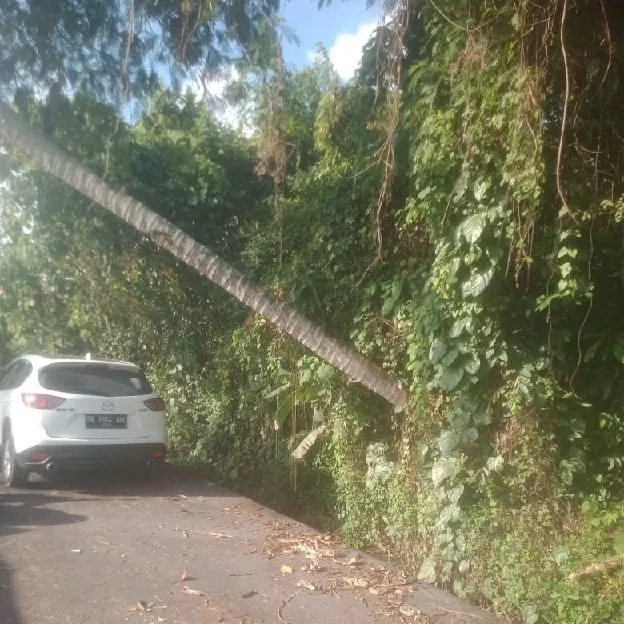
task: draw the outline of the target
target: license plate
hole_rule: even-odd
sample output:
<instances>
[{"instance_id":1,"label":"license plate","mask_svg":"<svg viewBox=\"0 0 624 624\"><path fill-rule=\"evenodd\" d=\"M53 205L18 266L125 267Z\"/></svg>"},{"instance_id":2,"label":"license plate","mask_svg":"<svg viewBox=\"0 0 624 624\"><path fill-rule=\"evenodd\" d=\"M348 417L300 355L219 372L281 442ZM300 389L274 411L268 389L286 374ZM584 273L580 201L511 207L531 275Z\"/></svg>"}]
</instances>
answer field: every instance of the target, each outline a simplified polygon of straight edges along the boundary
<instances>
[{"instance_id":1,"label":"license plate","mask_svg":"<svg viewBox=\"0 0 624 624\"><path fill-rule=\"evenodd\" d=\"M86 414L86 429L122 429L127 428L127 414Z\"/></svg>"}]
</instances>

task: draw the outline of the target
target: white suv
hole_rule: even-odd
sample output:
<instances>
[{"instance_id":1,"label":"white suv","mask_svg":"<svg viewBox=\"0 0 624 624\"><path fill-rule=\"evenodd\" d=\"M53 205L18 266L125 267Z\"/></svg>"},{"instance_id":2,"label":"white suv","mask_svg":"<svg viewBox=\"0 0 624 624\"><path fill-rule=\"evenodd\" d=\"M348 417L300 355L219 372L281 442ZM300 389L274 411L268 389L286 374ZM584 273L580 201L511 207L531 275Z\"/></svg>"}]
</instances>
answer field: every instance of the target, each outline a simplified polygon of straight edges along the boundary
<instances>
[{"instance_id":1,"label":"white suv","mask_svg":"<svg viewBox=\"0 0 624 624\"><path fill-rule=\"evenodd\" d=\"M50 358L29 355L18 358L0 371L0 455L3 481L8 485L17 486L26 483L31 472L52 472L60 468L106 467L124 464L141 464L153 468L164 460L167 443L166 417L163 400L155 393L142 371L135 365L123 362L62 358Z\"/></svg>"}]
</instances>

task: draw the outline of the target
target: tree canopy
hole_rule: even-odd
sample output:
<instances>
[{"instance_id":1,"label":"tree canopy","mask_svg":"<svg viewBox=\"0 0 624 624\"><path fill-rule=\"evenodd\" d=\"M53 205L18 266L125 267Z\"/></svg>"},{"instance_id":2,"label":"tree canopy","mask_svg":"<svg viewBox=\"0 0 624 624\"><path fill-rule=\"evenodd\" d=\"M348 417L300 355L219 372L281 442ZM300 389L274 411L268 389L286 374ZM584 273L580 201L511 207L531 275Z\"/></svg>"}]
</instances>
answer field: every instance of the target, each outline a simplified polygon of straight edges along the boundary
<instances>
[{"instance_id":1,"label":"tree canopy","mask_svg":"<svg viewBox=\"0 0 624 624\"><path fill-rule=\"evenodd\" d=\"M50 0L5 0L0 7L0 94L14 93L26 89L44 90L51 87L74 90L83 88L106 100L116 100L125 91L144 98L165 76L176 82L189 69L208 74L238 61L257 66L266 63L277 26L278 0L220 0L216 2L205 0Z\"/></svg>"}]
</instances>

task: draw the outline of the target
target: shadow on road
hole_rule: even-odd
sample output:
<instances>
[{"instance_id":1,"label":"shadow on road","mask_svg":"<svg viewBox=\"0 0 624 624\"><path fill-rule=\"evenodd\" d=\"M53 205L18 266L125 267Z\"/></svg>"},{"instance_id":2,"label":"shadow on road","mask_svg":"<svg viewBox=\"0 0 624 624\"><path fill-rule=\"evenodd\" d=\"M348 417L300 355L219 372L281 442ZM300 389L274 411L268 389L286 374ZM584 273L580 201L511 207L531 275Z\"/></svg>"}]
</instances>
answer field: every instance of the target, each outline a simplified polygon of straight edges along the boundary
<instances>
[{"instance_id":1,"label":"shadow on road","mask_svg":"<svg viewBox=\"0 0 624 624\"><path fill-rule=\"evenodd\" d=\"M50 479L45 479L35 475L24 492L45 494L46 492L82 494L87 496L147 498L172 497L182 495L189 497L224 497L237 496L233 492L212 483L201 475L189 469L170 465L166 465L158 475L149 475L126 470L111 470L104 472L93 471L73 472L62 474Z\"/></svg>"},{"instance_id":2,"label":"shadow on road","mask_svg":"<svg viewBox=\"0 0 624 624\"><path fill-rule=\"evenodd\" d=\"M0 493L0 548L3 543L2 538L8 535L19 533L41 527L77 523L87 520L86 516L66 512L55 508L51 505L80 499L55 496L43 493L24 491L10 491L4 488ZM18 624L22 622L14 592L14 588L12 570L0 556L0 624Z\"/></svg>"},{"instance_id":3,"label":"shadow on road","mask_svg":"<svg viewBox=\"0 0 624 624\"><path fill-rule=\"evenodd\" d=\"M71 499L42 493L23 491L17 491L8 493L0 492L0 538L5 535L22 532L37 527L76 523L86 520L85 516L68 513L48 506L48 505L66 502ZM0 624L5 623L0 619ZM71 498L75 501L80 499Z\"/></svg>"},{"instance_id":4,"label":"shadow on road","mask_svg":"<svg viewBox=\"0 0 624 624\"><path fill-rule=\"evenodd\" d=\"M21 624L21 619L13 595L11 571L0 556L0 624Z\"/></svg>"}]
</instances>

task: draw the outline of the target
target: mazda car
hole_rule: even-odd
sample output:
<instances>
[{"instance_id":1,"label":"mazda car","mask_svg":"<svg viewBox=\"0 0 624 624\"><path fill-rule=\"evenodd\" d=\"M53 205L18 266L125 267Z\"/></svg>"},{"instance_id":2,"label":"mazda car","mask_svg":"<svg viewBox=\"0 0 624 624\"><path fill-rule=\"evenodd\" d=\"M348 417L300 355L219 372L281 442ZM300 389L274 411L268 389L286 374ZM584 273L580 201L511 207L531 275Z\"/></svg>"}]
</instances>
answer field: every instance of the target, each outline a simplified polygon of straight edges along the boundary
<instances>
[{"instance_id":1,"label":"mazda car","mask_svg":"<svg viewBox=\"0 0 624 624\"><path fill-rule=\"evenodd\" d=\"M140 368L131 363L83 358L57 358L24 354L0 370L0 440L2 480L10 486L20 487L28 481L30 473L52 473L65 469L103 469L124 466L137 466L154 470L164 461L167 448L166 415L164 401L154 390Z\"/></svg>"}]
</instances>

